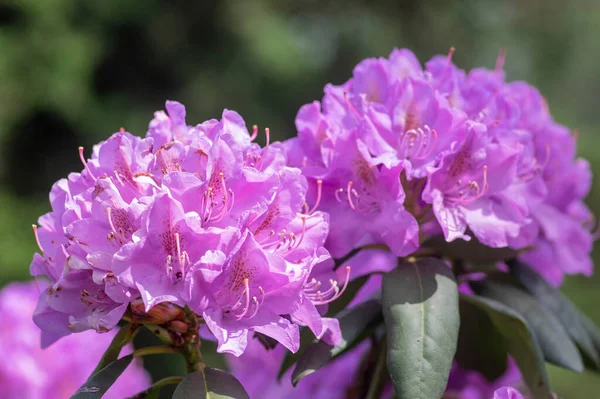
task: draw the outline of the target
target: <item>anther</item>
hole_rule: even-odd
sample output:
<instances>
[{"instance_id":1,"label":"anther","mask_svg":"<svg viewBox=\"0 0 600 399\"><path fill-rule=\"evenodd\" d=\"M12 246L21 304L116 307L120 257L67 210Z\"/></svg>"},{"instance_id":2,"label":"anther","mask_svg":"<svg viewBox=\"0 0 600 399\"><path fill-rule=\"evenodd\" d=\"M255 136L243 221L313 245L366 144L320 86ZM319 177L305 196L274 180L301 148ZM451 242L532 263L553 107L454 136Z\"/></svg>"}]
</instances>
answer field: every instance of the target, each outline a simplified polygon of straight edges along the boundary
<instances>
[{"instance_id":1,"label":"anther","mask_svg":"<svg viewBox=\"0 0 600 399\"><path fill-rule=\"evenodd\" d=\"M250 305L250 296L249 281L246 277L246 279L244 279L244 283L245 289L244 288L245 300L246 304L244 309L242 313L238 315L236 315L236 320L241 320L247 313L249 309Z\"/></svg>"},{"instance_id":2,"label":"anther","mask_svg":"<svg viewBox=\"0 0 600 399\"><path fill-rule=\"evenodd\" d=\"M250 141L254 141L256 138L258 134L258 127L257 125L253 125L253 130L252 134L250 138Z\"/></svg>"},{"instance_id":3,"label":"anther","mask_svg":"<svg viewBox=\"0 0 600 399\"><path fill-rule=\"evenodd\" d=\"M314 206L306 213L309 215L310 215L315 212L321 200L322 192L322 180L320 179L318 179L316 183L317 183L317 197Z\"/></svg>"},{"instance_id":4,"label":"anther","mask_svg":"<svg viewBox=\"0 0 600 399\"><path fill-rule=\"evenodd\" d=\"M339 195L339 194L343 193L344 189L343 188L339 188L337 189L336 189L334 194L337 201L341 203L342 201Z\"/></svg>"},{"instance_id":5,"label":"anther","mask_svg":"<svg viewBox=\"0 0 600 399\"><path fill-rule=\"evenodd\" d=\"M350 207L354 210L356 210L356 208L353 203L352 198L352 194L351 196L352 190L352 188L353 182L351 181L348 182L347 191L347 196Z\"/></svg>"},{"instance_id":6,"label":"anther","mask_svg":"<svg viewBox=\"0 0 600 399\"><path fill-rule=\"evenodd\" d=\"M316 294L307 294L308 297L314 305L323 305L331 302L339 298L345 291L348 286L351 268L347 265L344 284L341 290L338 287L337 281L330 280L330 287L326 292L317 291ZM304 289L305 293L308 290ZM333 296L327 297L332 294ZM312 288L313 291L315 288Z\"/></svg>"},{"instance_id":7,"label":"anther","mask_svg":"<svg viewBox=\"0 0 600 399\"><path fill-rule=\"evenodd\" d=\"M302 214L301 218L302 222L302 226L300 236L297 242L292 242L292 240L295 241L296 237L294 233L290 233L290 241L289 250L280 256L285 256L299 248L303 241L305 235L306 227L306 216Z\"/></svg>"},{"instance_id":8,"label":"anther","mask_svg":"<svg viewBox=\"0 0 600 399\"><path fill-rule=\"evenodd\" d=\"M424 159L430 156L433 152L437 144L438 138L438 137L437 133L435 129L431 129L427 126L425 126L425 132L429 131L431 136L433 137L433 142L430 146L430 140L425 141L423 144L423 149L429 148L429 149L425 154L419 155L414 159L420 160ZM419 149L420 153L421 149Z\"/></svg>"},{"instance_id":9,"label":"anther","mask_svg":"<svg viewBox=\"0 0 600 399\"><path fill-rule=\"evenodd\" d=\"M252 299L252 301L254 305L254 310L252 314L248 317L250 319L254 317L257 313L260 305L259 304L258 300L256 296L253 296Z\"/></svg>"},{"instance_id":10,"label":"anther","mask_svg":"<svg viewBox=\"0 0 600 399\"><path fill-rule=\"evenodd\" d=\"M126 132L125 131L125 128L124 127L120 127L119 131L122 133Z\"/></svg>"},{"instance_id":11,"label":"anther","mask_svg":"<svg viewBox=\"0 0 600 399\"><path fill-rule=\"evenodd\" d=\"M270 142L270 130L269 128L265 128L266 141L265 150L268 149Z\"/></svg>"},{"instance_id":12,"label":"anther","mask_svg":"<svg viewBox=\"0 0 600 399\"><path fill-rule=\"evenodd\" d=\"M452 57L455 51L455 47L451 47L448 52L447 61L445 66L441 73L440 78L439 76L437 85L438 87L441 83L441 82L445 77L449 69L452 62Z\"/></svg>"},{"instance_id":13,"label":"anther","mask_svg":"<svg viewBox=\"0 0 600 399\"><path fill-rule=\"evenodd\" d=\"M356 109L350 102L347 95L347 91L344 91L343 94L344 100L347 106L350 110L351 112L355 114L355 116L359 119L362 117L358 111Z\"/></svg>"},{"instance_id":14,"label":"anther","mask_svg":"<svg viewBox=\"0 0 600 399\"><path fill-rule=\"evenodd\" d=\"M79 148L78 146L79 156L81 161L84 166L85 169L93 180L96 180L95 176L94 176L89 167L84 157L84 155L83 153L84 149L81 145Z\"/></svg>"},{"instance_id":15,"label":"anther","mask_svg":"<svg viewBox=\"0 0 600 399\"><path fill-rule=\"evenodd\" d=\"M32 227L35 239L38 246L38 247L43 255L45 255L45 253L40 242L38 232L38 228L36 224L32 224Z\"/></svg>"}]
</instances>

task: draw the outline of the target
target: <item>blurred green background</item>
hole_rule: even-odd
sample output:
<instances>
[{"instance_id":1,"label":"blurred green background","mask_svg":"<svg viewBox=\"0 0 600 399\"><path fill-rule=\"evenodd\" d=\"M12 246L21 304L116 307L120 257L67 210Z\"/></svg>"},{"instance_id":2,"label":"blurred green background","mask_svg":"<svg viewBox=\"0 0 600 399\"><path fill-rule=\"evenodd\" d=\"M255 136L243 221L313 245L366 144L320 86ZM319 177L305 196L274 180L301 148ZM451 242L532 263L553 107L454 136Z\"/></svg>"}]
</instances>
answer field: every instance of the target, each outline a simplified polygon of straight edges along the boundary
<instances>
[{"instance_id":1,"label":"blurred green background","mask_svg":"<svg viewBox=\"0 0 600 399\"><path fill-rule=\"evenodd\" d=\"M509 80L528 80L546 96L556 121L580 130L579 154L589 159L595 172L600 170L598 93L600 89L600 44L600 2L582 0L569 2L536 0L402 1L271 1L101 0L0 0L0 285L14 279L27 279L29 262L36 248L30 226L39 215L49 210L47 194L54 181L81 167L76 150L80 144L88 148L123 126L135 134L143 135L154 111L163 108L165 99L177 99L187 106L189 124L220 116L223 107L239 111L248 123L270 127L275 139L281 140L294 135L294 117L300 105L321 98L325 82L341 83L350 76L353 66L364 57L387 56L393 47L409 47L423 62L436 53L446 53L451 46L456 47L454 62L466 69L478 66L493 67L499 48L507 48L506 70ZM565 399L600 397L600 376L589 374L579 375L551 368L554 389ZM596 322L600 323L600 277L588 279L572 277L563 289ZM588 203L600 214L598 177Z\"/></svg>"}]
</instances>

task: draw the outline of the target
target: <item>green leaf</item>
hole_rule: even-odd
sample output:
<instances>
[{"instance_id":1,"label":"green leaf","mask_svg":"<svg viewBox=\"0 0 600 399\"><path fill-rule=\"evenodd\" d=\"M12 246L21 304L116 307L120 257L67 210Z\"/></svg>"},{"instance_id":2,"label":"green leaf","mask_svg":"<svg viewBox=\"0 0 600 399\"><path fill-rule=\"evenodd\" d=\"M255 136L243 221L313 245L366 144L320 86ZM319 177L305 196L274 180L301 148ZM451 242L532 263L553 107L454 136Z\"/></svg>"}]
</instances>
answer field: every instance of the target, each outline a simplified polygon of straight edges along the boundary
<instances>
[{"instance_id":1,"label":"green leaf","mask_svg":"<svg viewBox=\"0 0 600 399\"><path fill-rule=\"evenodd\" d=\"M133 355L128 355L110 363L106 366L91 376L77 391L70 399L100 399L113 384L129 365L133 359Z\"/></svg>"},{"instance_id":2,"label":"green leaf","mask_svg":"<svg viewBox=\"0 0 600 399\"><path fill-rule=\"evenodd\" d=\"M596 325L585 315L581 314L581 320L582 324L586 331L588 333L594 347L599 354L600 352L600 331Z\"/></svg>"},{"instance_id":3,"label":"green leaf","mask_svg":"<svg viewBox=\"0 0 600 399\"><path fill-rule=\"evenodd\" d=\"M185 377L183 381L176 388L172 398L175 399L249 399L249 396L239 381L233 375L221 370L207 367L202 370L195 371Z\"/></svg>"},{"instance_id":4,"label":"green leaf","mask_svg":"<svg viewBox=\"0 0 600 399\"><path fill-rule=\"evenodd\" d=\"M583 371L583 362L578 350L559 320L533 297L526 292L508 284L493 282L482 282L479 294L502 303L522 315L535 335L546 360L551 363L579 372Z\"/></svg>"},{"instance_id":5,"label":"green leaf","mask_svg":"<svg viewBox=\"0 0 600 399\"><path fill-rule=\"evenodd\" d=\"M381 306L378 300L369 300L353 307L341 313L339 317L340 328L342 333L342 341L337 345L329 345L322 341L317 341L308 346L297 362L297 364L292 374L292 382L294 386L303 378L315 372L332 359L338 356L353 347L360 342L367 336L364 332L371 326L380 322L381 318Z\"/></svg>"},{"instance_id":6,"label":"green leaf","mask_svg":"<svg viewBox=\"0 0 600 399\"><path fill-rule=\"evenodd\" d=\"M95 369L92 374L97 372L113 361L117 360L123 347L129 343L135 336L139 330L140 325L132 325L128 323L123 326L120 329L111 342L111 343L103 355Z\"/></svg>"},{"instance_id":7,"label":"green leaf","mask_svg":"<svg viewBox=\"0 0 600 399\"><path fill-rule=\"evenodd\" d=\"M472 264L487 264L514 258L518 253L510 248L492 248L482 244L474 237L470 241L460 240L456 240L448 243L443 236L436 236L426 241L422 246L426 248L431 248L446 258L466 261Z\"/></svg>"},{"instance_id":8,"label":"green leaf","mask_svg":"<svg viewBox=\"0 0 600 399\"><path fill-rule=\"evenodd\" d=\"M513 357L517 363L521 373L530 390L533 398L546 398L550 397L550 386L542 352L533 333L522 316L515 311L503 304L494 300L473 295L460 294L461 301L467 302L485 311L499 333L503 336L509 352Z\"/></svg>"},{"instance_id":9,"label":"green leaf","mask_svg":"<svg viewBox=\"0 0 600 399\"><path fill-rule=\"evenodd\" d=\"M496 329L486 312L461 297L459 301L460 317L460 328L459 332L457 350L455 358L458 364L464 368L481 372L490 382L495 380L501 376L506 371L507 363L508 349L503 337Z\"/></svg>"},{"instance_id":10,"label":"green leaf","mask_svg":"<svg viewBox=\"0 0 600 399\"><path fill-rule=\"evenodd\" d=\"M387 334L387 367L398 397L405 398L440 398L445 390L457 343L460 322L459 313L457 284L451 271L443 260L434 258L426 258L411 262L401 262L398 267L383 277L383 312Z\"/></svg>"},{"instance_id":11,"label":"green leaf","mask_svg":"<svg viewBox=\"0 0 600 399\"><path fill-rule=\"evenodd\" d=\"M589 359L596 370L600 370L600 358L599 354L600 346L600 335L597 330L586 328L586 323L582 314L575 306L575 305L560 293L560 291L551 285L542 277L526 265L518 261L514 260L506 263L508 263L512 275L516 277L523 286L549 311L558 318L568 334L581 350L582 354ZM597 346L593 345L595 341L599 344Z\"/></svg>"},{"instance_id":12,"label":"green leaf","mask_svg":"<svg viewBox=\"0 0 600 399\"><path fill-rule=\"evenodd\" d=\"M370 375L370 381L366 395L364 399L376 399L380 398L386 384L389 380L389 376L386 369L386 343L384 339L380 344L380 348L373 348L377 350L377 361L374 369L372 375Z\"/></svg>"}]
</instances>

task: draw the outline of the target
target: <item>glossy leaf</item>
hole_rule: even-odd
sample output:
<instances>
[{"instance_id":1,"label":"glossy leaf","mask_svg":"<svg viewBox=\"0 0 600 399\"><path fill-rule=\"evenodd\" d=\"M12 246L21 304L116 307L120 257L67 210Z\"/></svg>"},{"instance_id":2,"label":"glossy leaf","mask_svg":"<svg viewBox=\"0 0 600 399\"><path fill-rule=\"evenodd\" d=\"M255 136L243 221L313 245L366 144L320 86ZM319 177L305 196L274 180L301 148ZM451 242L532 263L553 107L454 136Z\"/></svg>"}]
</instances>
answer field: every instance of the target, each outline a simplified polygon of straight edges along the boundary
<instances>
[{"instance_id":1,"label":"glossy leaf","mask_svg":"<svg viewBox=\"0 0 600 399\"><path fill-rule=\"evenodd\" d=\"M507 365L508 350L503 337L496 329L486 312L481 309L477 306L461 298L459 299L460 316L460 328L458 340L457 350L455 358L457 362L461 367L472 370L477 370L485 376L488 381L493 381L500 377L505 372Z\"/></svg>"},{"instance_id":2,"label":"glossy leaf","mask_svg":"<svg viewBox=\"0 0 600 399\"><path fill-rule=\"evenodd\" d=\"M128 355L110 363L100 370L92 375L77 391L70 399L100 399L113 384L129 365L133 359L133 355Z\"/></svg>"},{"instance_id":3,"label":"glossy leaf","mask_svg":"<svg viewBox=\"0 0 600 399\"><path fill-rule=\"evenodd\" d=\"M596 328L586 328L585 316L576 308L574 304L561 294L560 291L551 285L542 277L526 265L518 261L514 260L508 262L511 272L526 289L538 300L540 304L557 317L571 338L577 345L583 354L589 359L596 370L600 369L600 358L599 353L600 347L600 335ZM594 342L599 343L595 348Z\"/></svg>"},{"instance_id":4,"label":"glossy leaf","mask_svg":"<svg viewBox=\"0 0 600 399\"><path fill-rule=\"evenodd\" d=\"M233 375L221 370L207 367L203 370L199 370L189 374L184 379L177 387L173 395L173 399L249 399L249 396L239 381Z\"/></svg>"},{"instance_id":5,"label":"glossy leaf","mask_svg":"<svg viewBox=\"0 0 600 399\"><path fill-rule=\"evenodd\" d=\"M456 240L448 243L443 236L437 236L426 241L423 245L423 247L432 249L444 257L451 259L459 259L470 263L485 264L498 262L513 258L517 255L516 251L509 248L492 248L482 244L474 237L470 241L460 240Z\"/></svg>"},{"instance_id":6,"label":"glossy leaf","mask_svg":"<svg viewBox=\"0 0 600 399\"><path fill-rule=\"evenodd\" d=\"M381 306L378 300L370 300L353 307L341 313L339 317L340 328L342 332L342 341L337 345L329 345L322 341L317 341L310 344L298 360L295 368L292 374L292 382L294 386L303 378L315 372L332 359L356 345L366 336L362 334L370 326L378 323L381 318Z\"/></svg>"},{"instance_id":7,"label":"glossy leaf","mask_svg":"<svg viewBox=\"0 0 600 399\"><path fill-rule=\"evenodd\" d=\"M583 361L577 348L558 319L533 297L526 292L511 285L493 282L486 282L481 285L480 295L500 302L522 315L535 335L546 360L554 364L579 372L583 372Z\"/></svg>"},{"instance_id":8,"label":"glossy leaf","mask_svg":"<svg viewBox=\"0 0 600 399\"><path fill-rule=\"evenodd\" d=\"M450 270L443 260L432 258L426 258L411 262L401 262L398 267L383 277L383 303L382 307L387 331L387 367L398 397L405 398L440 398L445 390L457 343L460 322L459 315L457 284Z\"/></svg>"},{"instance_id":9,"label":"glossy leaf","mask_svg":"<svg viewBox=\"0 0 600 399\"><path fill-rule=\"evenodd\" d=\"M581 317L581 321L584 328L588 334L596 351L600 354L600 331L597 325L586 316L582 314ZM592 368L594 367L589 367Z\"/></svg>"},{"instance_id":10,"label":"glossy leaf","mask_svg":"<svg viewBox=\"0 0 600 399\"><path fill-rule=\"evenodd\" d=\"M537 342L535 336L522 316L512 309L505 305L494 300L473 295L460 294L461 301L465 301L478 307L486 312L496 329L503 337L509 352L513 357L517 363L522 375L534 398L549 398L551 393L549 381L542 351Z\"/></svg>"}]
</instances>

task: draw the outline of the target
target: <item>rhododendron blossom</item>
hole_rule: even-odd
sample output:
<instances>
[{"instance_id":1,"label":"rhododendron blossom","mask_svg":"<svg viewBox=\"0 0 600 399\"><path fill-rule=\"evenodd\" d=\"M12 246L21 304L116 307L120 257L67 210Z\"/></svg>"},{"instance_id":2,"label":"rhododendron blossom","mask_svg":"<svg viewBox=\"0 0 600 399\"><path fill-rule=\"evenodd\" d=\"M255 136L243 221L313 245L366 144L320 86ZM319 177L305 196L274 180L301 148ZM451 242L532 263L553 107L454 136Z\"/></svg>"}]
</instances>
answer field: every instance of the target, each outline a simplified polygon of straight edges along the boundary
<instances>
[{"instance_id":1,"label":"rhododendron blossom","mask_svg":"<svg viewBox=\"0 0 600 399\"><path fill-rule=\"evenodd\" d=\"M240 114L224 109L221 119L188 126L184 105L172 101L155 114L143 138L122 129L92 148L90 159L80 146L81 171L55 183L50 192L51 210L32 227L38 248L29 270L42 288L32 319L42 332L35 337L43 348L74 332L121 330L87 384L113 384L110 378L127 359L117 359L115 353L144 328L162 342L135 350L133 357L176 352L183 356L189 375L164 378L139 396L153 395L166 384L177 384L174 397L209 396L267 398L301 397L330 398L363 397L386 399L394 396L477 399L523 399L515 387L524 387L534 397L553 396L544 365L545 361L577 371L600 361L600 332L555 289L567 274L591 274L594 218L583 201L590 189L591 173L587 161L576 158L577 134L555 122L542 95L524 82L505 82L502 51L494 69L461 70L452 63L453 49L447 55L434 57L423 66L409 50L394 50L388 58L361 60L346 83L325 86L323 99L303 106L296 116L297 137L278 143L266 127L264 147L254 143L261 131L255 125L249 132ZM203 359L204 340L216 341L217 351L224 354L232 374L212 367L213 355Z\"/></svg>"},{"instance_id":2,"label":"rhododendron blossom","mask_svg":"<svg viewBox=\"0 0 600 399\"><path fill-rule=\"evenodd\" d=\"M247 343L249 331L259 332L274 338L290 350L297 351L299 343L298 325L309 325L320 338L328 328L337 328L337 324L322 318L315 306L326 304L340 296L349 273L323 281L313 276L313 266L330 258L323 245L328 233L329 216L318 210L318 203L306 204L307 184L299 169L286 166L286 156L280 143L269 143L269 129L265 148L251 142L259 132L255 126L251 137L241 116L225 109L221 121L211 120L196 126L185 125L185 108L177 102L167 102L167 113L157 112L144 139L121 130L93 148L92 159L86 160L80 147L83 171L56 182L50 196L53 211L39 218L40 228L34 227L41 254L35 254L30 273L49 277L53 284L42 293L34 319L44 331L45 345L70 332L91 329L107 332L117 324L132 301L141 298L146 312L163 302L189 308L202 317L219 342L219 351L241 355Z\"/></svg>"},{"instance_id":3,"label":"rhododendron blossom","mask_svg":"<svg viewBox=\"0 0 600 399\"><path fill-rule=\"evenodd\" d=\"M559 283L565 273L591 274L590 254L592 239L590 232L591 216L583 202L590 185L589 164L575 157L576 137L566 128L553 121L545 102L537 90L522 82L506 83L502 69L505 53L500 54L495 70L475 69L466 73L452 64L452 54L434 57L422 67L410 50L393 50L389 58L367 59L357 65L350 80L339 86L326 85L324 100L302 106L296 118L298 136L286 142L290 166L300 167L310 182L309 198L313 198L319 186L322 207L337 223L331 223L327 246L334 257L342 257L353 249L372 244L386 244L398 257L412 254L429 237L443 235L447 241L476 237L484 246L529 249L521 255L553 283Z\"/></svg>"}]
</instances>

